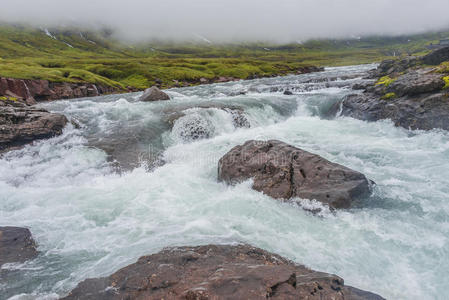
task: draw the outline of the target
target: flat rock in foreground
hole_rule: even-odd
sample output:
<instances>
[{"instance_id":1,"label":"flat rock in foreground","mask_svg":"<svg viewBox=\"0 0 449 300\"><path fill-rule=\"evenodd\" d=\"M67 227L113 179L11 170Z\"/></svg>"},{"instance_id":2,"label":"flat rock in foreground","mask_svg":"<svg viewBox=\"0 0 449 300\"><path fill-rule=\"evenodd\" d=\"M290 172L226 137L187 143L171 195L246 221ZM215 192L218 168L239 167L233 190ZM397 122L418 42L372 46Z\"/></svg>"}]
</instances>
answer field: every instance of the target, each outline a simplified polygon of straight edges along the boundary
<instances>
[{"instance_id":1,"label":"flat rock in foreground","mask_svg":"<svg viewBox=\"0 0 449 300\"><path fill-rule=\"evenodd\" d=\"M143 94L139 99L141 101L147 102L165 100L170 100L170 98L166 93L162 91L158 88L154 86L153 87L146 89Z\"/></svg>"},{"instance_id":2,"label":"flat rock in foreground","mask_svg":"<svg viewBox=\"0 0 449 300\"><path fill-rule=\"evenodd\" d=\"M314 199L328 205L332 208L350 208L354 199L370 194L370 182L363 174L329 161L319 156L276 140L264 141L257 141L251 140L240 146L235 147L219 160L218 173L218 179L231 184L254 178L253 189L260 191L274 198L281 199L289 199L295 197L306 199Z\"/></svg>"},{"instance_id":3,"label":"flat rock in foreground","mask_svg":"<svg viewBox=\"0 0 449 300\"><path fill-rule=\"evenodd\" d=\"M49 138L61 134L64 127L68 121L64 115L51 113L43 109L32 107L20 102L14 101L0 101L0 152L7 150L9 148L21 146L36 140Z\"/></svg>"},{"instance_id":4,"label":"flat rock in foreground","mask_svg":"<svg viewBox=\"0 0 449 300\"><path fill-rule=\"evenodd\" d=\"M36 257L38 253L36 249L35 243L33 239L29 230L25 228L15 227L0 227L0 266L6 263L12 263L16 262L21 263L25 261Z\"/></svg>"},{"instance_id":5,"label":"flat rock in foreground","mask_svg":"<svg viewBox=\"0 0 449 300\"><path fill-rule=\"evenodd\" d=\"M142 257L135 263L122 269L106 278L90 279L81 282L65 299L101 300L128 299L185 299L189 300L218 299L311 299L382 300L380 296L344 285L343 279L334 275L313 271L303 266L299 266L277 255L246 245L231 246L223 245L219 246L210 245L206 246L173 248L166 249L156 254Z\"/></svg>"}]
</instances>

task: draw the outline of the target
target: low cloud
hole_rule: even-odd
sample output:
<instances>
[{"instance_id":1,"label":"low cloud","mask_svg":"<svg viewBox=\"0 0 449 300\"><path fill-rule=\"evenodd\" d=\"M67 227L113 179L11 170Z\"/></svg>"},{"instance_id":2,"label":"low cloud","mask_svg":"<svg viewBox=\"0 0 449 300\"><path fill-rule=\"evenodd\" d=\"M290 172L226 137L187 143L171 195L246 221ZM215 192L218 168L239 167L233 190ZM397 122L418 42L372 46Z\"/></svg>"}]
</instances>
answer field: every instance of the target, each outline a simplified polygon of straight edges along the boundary
<instances>
[{"instance_id":1,"label":"low cloud","mask_svg":"<svg viewBox=\"0 0 449 300\"><path fill-rule=\"evenodd\" d=\"M114 28L121 37L131 40L156 39L177 40L199 40L216 42L245 41L260 41L291 42L314 38L347 37L365 35L392 35L422 32L449 28L449 0L443 0L295 0L188 0L130 0L124 1L106 0L14 0L1 4L0 20L10 22L28 22L40 26L57 26L63 24L73 24L79 26L106 26Z\"/></svg>"}]
</instances>

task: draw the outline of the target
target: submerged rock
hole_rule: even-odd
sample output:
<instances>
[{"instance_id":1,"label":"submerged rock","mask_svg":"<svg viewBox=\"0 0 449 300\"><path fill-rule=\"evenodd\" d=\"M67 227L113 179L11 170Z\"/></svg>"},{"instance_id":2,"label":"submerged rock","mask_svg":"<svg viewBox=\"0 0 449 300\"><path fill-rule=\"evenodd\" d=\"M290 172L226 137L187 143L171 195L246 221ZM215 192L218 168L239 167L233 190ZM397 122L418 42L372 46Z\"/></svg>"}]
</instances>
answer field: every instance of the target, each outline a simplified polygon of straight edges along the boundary
<instances>
[{"instance_id":1,"label":"submerged rock","mask_svg":"<svg viewBox=\"0 0 449 300\"><path fill-rule=\"evenodd\" d=\"M63 115L49 112L43 109L38 109L16 101L0 101L0 152L15 147L21 146L36 140L49 138L61 134L64 127L68 122L67 118Z\"/></svg>"},{"instance_id":2,"label":"submerged rock","mask_svg":"<svg viewBox=\"0 0 449 300\"><path fill-rule=\"evenodd\" d=\"M82 282L64 299L68 300L75 299L89 300L112 299L186 299L190 300L217 299L296 299L373 300L382 300L380 296L344 285L344 279L334 275L311 270L272 253L246 245L207 245L209 246L169 248L153 255L142 257L135 263L120 270L106 278L88 279Z\"/></svg>"},{"instance_id":3,"label":"submerged rock","mask_svg":"<svg viewBox=\"0 0 449 300\"><path fill-rule=\"evenodd\" d=\"M166 100L170 100L170 97L164 92L155 86L145 90L143 94L139 99L141 101L147 102L154 101Z\"/></svg>"},{"instance_id":4,"label":"submerged rock","mask_svg":"<svg viewBox=\"0 0 449 300\"><path fill-rule=\"evenodd\" d=\"M210 120L198 114L190 114L182 117L177 120L174 125L173 130L183 140L187 142L190 141L194 141L200 139L205 139L209 138L213 136L215 131L215 127L213 125Z\"/></svg>"},{"instance_id":5,"label":"submerged rock","mask_svg":"<svg viewBox=\"0 0 449 300\"><path fill-rule=\"evenodd\" d=\"M314 199L328 205L332 208L350 208L354 199L370 194L370 182L363 174L337 164L328 161L320 156L310 153L277 140L265 141L257 141L251 140L240 146L235 147L219 160L218 171L218 179L232 184L253 178L253 189L260 191L274 198L281 199L289 199L295 197Z\"/></svg>"},{"instance_id":6,"label":"submerged rock","mask_svg":"<svg viewBox=\"0 0 449 300\"><path fill-rule=\"evenodd\" d=\"M6 263L14 263L16 262L21 263L36 257L38 253L36 247L34 240L32 238L31 233L28 229L24 228L16 227L0 227L0 267Z\"/></svg>"}]
</instances>

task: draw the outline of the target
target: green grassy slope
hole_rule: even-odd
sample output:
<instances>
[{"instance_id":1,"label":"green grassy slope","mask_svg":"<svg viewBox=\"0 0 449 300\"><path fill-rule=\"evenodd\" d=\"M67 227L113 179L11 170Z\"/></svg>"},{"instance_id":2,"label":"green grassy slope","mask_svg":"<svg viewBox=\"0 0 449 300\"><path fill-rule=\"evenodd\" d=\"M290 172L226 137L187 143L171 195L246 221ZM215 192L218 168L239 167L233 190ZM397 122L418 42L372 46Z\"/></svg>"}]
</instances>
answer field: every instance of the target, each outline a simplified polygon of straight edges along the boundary
<instances>
[{"instance_id":1,"label":"green grassy slope","mask_svg":"<svg viewBox=\"0 0 449 300\"><path fill-rule=\"evenodd\" d=\"M396 55L407 53L418 53L426 50L425 45L444 37L446 33L390 38L369 38L349 40L326 40L312 41L302 44L280 45L253 44L229 45L216 45L187 43L183 44L155 43L128 45L113 39L107 30L92 32L71 28L50 29L49 36L44 29L34 28L16 25L0 24L0 76L27 79L45 79L57 82L90 82L123 88L130 86L141 89L148 87L158 81L165 87L173 86L176 81L198 84L200 78L212 79L222 76L229 76L244 79L254 75L259 76L281 75L291 73L301 67L310 65L331 66L374 62Z\"/></svg>"}]
</instances>

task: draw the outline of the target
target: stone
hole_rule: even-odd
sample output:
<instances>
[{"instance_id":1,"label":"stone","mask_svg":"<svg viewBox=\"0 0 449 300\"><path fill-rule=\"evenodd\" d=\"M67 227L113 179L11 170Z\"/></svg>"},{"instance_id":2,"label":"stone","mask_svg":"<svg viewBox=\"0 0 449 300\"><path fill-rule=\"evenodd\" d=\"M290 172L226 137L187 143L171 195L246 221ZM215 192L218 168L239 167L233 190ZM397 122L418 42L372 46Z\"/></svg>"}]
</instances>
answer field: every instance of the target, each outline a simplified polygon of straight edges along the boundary
<instances>
[{"instance_id":1,"label":"stone","mask_svg":"<svg viewBox=\"0 0 449 300\"><path fill-rule=\"evenodd\" d=\"M296 197L318 201L328 205L331 209L350 208L354 200L369 195L371 191L370 182L363 174L329 161L321 157L277 140L263 141L252 140L233 148L218 161L218 180L233 184L252 178L254 189L274 198L287 200Z\"/></svg>"},{"instance_id":2,"label":"stone","mask_svg":"<svg viewBox=\"0 0 449 300\"><path fill-rule=\"evenodd\" d=\"M61 134L63 129L68 122L67 118L63 115L49 112L43 109L38 109L17 101L0 101L0 153L11 148L22 146L35 140L51 138L52 137Z\"/></svg>"},{"instance_id":3,"label":"stone","mask_svg":"<svg viewBox=\"0 0 449 300\"><path fill-rule=\"evenodd\" d=\"M422 69L421 72L417 71L412 71L400 76L392 83L386 88L386 93L394 92L399 97L406 95L411 96L427 93L436 92L441 90L445 85L445 83L442 79L440 74L430 73L425 72Z\"/></svg>"},{"instance_id":4,"label":"stone","mask_svg":"<svg viewBox=\"0 0 449 300\"><path fill-rule=\"evenodd\" d=\"M141 101L147 102L165 100L170 100L170 98L166 93L162 91L158 88L154 86L150 88L145 90L143 94L139 99Z\"/></svg>"},{"instance_id":5,"label":"stone","mask_svg":"<svg viewBox=\"0 0 449 300\"><path fill-rule=\"evenodd\" d=\"M220 299L301 299L316 300L320 299L349 300L383 300L381 296L344 285L343 279L335 275L311 270L272 253L247 245L206 245L208 246L167 248L158 253L148 256L141 257L137 262L122 269L108 277L92 279L88 279L82 282L63 299L68 300L82 299L87 300L158 299L185 299L189 300Z\"/></svg>"},{"instance_id":6,"label":"stone","mask_svg":"<svg viewBox=\"0 0 449 300\"><path fill-rule=\"evenodd\" d=\"M38 254L34 240L32 238L31 233L28 229L24 228L16 227L0 227L0 267L6 263L22 263L28 260L35 258Z\"/></svg>"}]
</instances>

